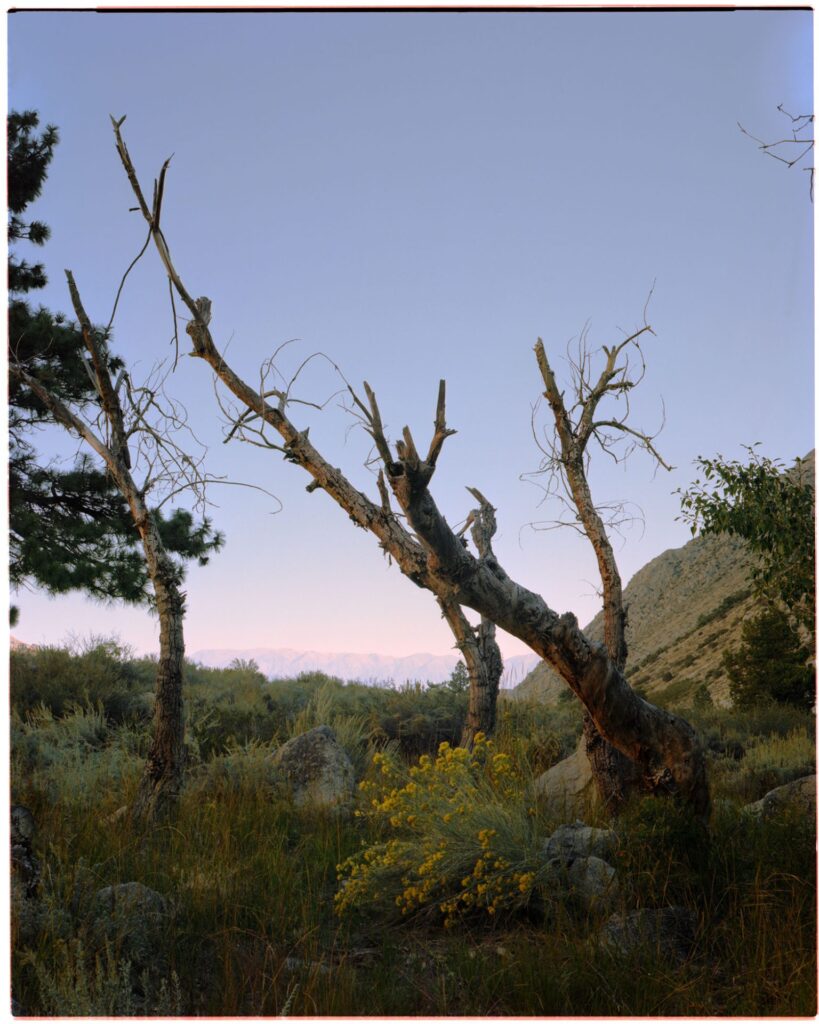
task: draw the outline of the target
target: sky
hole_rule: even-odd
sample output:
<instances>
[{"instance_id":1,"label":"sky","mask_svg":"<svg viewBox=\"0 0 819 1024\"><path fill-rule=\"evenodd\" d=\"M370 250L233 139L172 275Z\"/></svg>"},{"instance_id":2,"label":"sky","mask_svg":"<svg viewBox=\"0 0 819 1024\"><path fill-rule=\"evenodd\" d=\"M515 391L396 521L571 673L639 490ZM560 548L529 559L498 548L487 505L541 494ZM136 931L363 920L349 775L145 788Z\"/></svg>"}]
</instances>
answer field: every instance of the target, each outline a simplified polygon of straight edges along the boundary
<instances>
[{"instance_id":1,"label":"sky","mask_svg":"<svg viewBox=\"0 0 819 1024\"><path fill-rule=\"evenodd\" d=\"M511 576L585 624L598 610L595 561L587 541L573 532L534 529L560 512L526 476L539 464L532 412L542 391L532 346L542 336L559 379L565 380L565 346L588 324L594 349L640 327L651 286L645 379L633 396L631 423L652 430L666 417L657 445L674 470L666 473L637 451L624 467L598 455L589 473L595 499L633 501L645 519L615 541L624 580L661 552L690 539L675 490L691 484L696 456L743 457L743 444L761 441L763 454L790 462L813 447L813 239L807 174L765 157L736 124L769 141L788 130L777 104L799 114L813 106L811 12L746 10L722 12L100 14L91 12L19 12L9 15L9 103L59 127L61 137L41 199L26 212L52 227L46 248L19 254L45 262L50 284L36 299L53 310L70 308L62 269L72 268L91 320L107 323L122 274L144 242L144 228L113 146L109 114L127 115L123 136L146 186L171 154L162 223L177 268L191 293L212 298L214 336L236 370L257 382L262 361L291 338L278 363L285 375L313 352L325 353L355 386L370 381L393 439L407 423L422 447L431 433L438 379L447 379L447 423L458 431L445 445L431 488L449 523L460 524L473 503L465 487L478 487L499 510L495 552ZM276 647L400 655L451 652L452 639L431 595L414 587L323 492L305 493L306 475L274 452L223 440L225 427L207 365L183 356L166 387L185 406L212 473L271 492L226 484L211 487L209 514L227 542L209 566L187 570L186 649ZM21 612L15 636L32 644L115 634L139 653L157 650L157 624L146 609L97 605L78 595L53 598L32 589L11 595ZM174 355L167 282L155 251L149 250L128 278L114 324L115 347L139 375ZM368 440L334 398L321 412L293 405L292 417L359 488L376 497ZM315 360L299 380L301 398L321 403L340 386L329 361ZM78 442L48 430L38 439L44 454L70 459ZM524 653L521 642L502 635L504 654ZM533 417L536 432L547 424L542 407Z\"/></svg>"}]
</instances>

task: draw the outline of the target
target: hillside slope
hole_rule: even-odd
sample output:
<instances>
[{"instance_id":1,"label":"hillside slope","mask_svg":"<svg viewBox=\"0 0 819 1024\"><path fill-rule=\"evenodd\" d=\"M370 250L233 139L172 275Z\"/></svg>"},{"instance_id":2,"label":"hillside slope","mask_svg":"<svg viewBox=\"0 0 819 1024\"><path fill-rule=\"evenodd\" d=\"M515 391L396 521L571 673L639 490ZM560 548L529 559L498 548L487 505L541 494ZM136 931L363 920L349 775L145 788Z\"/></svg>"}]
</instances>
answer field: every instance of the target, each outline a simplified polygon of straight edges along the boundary
<instances>
[{"instance_id":1,"label":"hillside slope","mask_svg":"<svg viewBox=\"0 0 819 1024\"><path fill-rule=\"evenodd\" d=\"M689 704L697 687L704 682L716 703L729 703L728 682L721 668L722 652L739 641L742 624L755 605L748 580L752 559L743 542L727 536L696 537L679 549L668 549L637 572L623 591L628 612L627 637L629 652L627 675L630 683L651 699L669 706ZM508 696L555 702L567 685L543 662ZM603 640L602 612L584 630L593 640ZM807 454L802 467L806 484L814 485L814 452Z\"/></svg>"},{"instance_id":2,"label":"hillside slope","mask_svg":"<svg viewBox=\"0 0 819 1024\"><path fill-rule=\"evenodd\" d=\"M699 682L706 682L714 699L723 702L727 697L727 685L719 669L722 648L739 637L742 620L753 605L747 581L751 561L743 543L727 537L697 537L681 548L666 551L638 571L623 591L628 610L627 639L629 650L629 682L653 697L672 686L668 698L692 691ZM547 664L541 662L510 695L555 702L567 686ZM583 630L594 640L603 641L602 612Z\"/></svg>"}]
</instances>

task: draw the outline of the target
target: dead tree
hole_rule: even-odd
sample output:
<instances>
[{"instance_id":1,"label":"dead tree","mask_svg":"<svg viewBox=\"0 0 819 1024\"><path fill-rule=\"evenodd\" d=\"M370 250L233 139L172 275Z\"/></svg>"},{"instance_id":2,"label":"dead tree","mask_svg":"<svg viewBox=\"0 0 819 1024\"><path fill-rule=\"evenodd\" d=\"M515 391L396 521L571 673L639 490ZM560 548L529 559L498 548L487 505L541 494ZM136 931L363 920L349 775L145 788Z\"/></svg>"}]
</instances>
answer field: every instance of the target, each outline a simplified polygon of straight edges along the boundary
<instances>
[{"instance_id":1,"label":"dead tree","mask_svg":"<svg viewBox=\"0 0 819 1024\"><path fill-rule=\"evenodd\" d=\"M234 373L216 349L209 331L211 301L203 297L193 299L176 271L160 224L161 206L168 161L164 164L154 187L152 206L148 205L120 130L123 120L113 120L117 150L143 216L167 272L171 286L192 315L186 330L193 342L193 354L209 363L222 383L238 400L244 411L234 414L222 406L232 424L227 439L234 436L281 453L287 460L302 466L313 478L307 489L311 491L321 488L350 516L354 523L376 535L382 549L416 585L433 592L465 662L469 678L469 701L461 743L469 747L478 731L491 736L495 729L497 699L503 665L493 622L483 616L477 628L470 623L460 604L439 588L436 578L426 572L424 554L415 537L391 508L382 473L377 477L380 501L377 505L351 485L341 471L331 466L308 440L308 430L299 430L289 418L288 407L293 403L315 405L292 397L291 390L302 367L281 387L268 388L267 379L277 353L263 366L257 391ZM474 490L480 504L469 516L458 541L464 545L468 528L478 551L489 549L495 529L494 509ZM362 425L378 445L385 444L383 427L373 399L371 405L364 403L347 383L347 391ZM438 447L451 432L443 424L444 390L442 385L435 428L435 443ZM271 441L264 428L273 427L281 443ZM365 382L366 395L372 394Z\"/></svg>"},{"instance_id":2,"label":"dead tree","mask_svg":"<svg viewBox=\"0 0 819 1024\"><path fill-rule=\"evenodd\" d=\"M184 485L200 492L206 481L199 458L191 457L172 437L185 427L184 411L162 395L161 369L156 370L145 384L137 388L124 370L113 382L103 334L91 325L70 270L66 272L71 299L88 353L86 365L99 399L94 415L74 410L23 365L10 360L10 373L24 383L62 426L82 439L101 459L125 499L141 541L160 625L160 649L157 667L152 741L145 770L132 811L135 820L147 823L165 814L173 805L181 788L184 765L184 725L182 695L184 594L180 588L181 571L164 546L157 523L145 500L149 490L165 489L167 500ZM144 479L137 485L132 464L144 471Z\"/></svg>"},{"instance_id":3,"label":"dead tree","mask_svg":"<svg viewBox=\"0 0 819 1024\"><path fill-rule=\"evenodd\" d=\"M588 481L591 442L595 442L600 450L620 462L639 446L651 455L657 465L670 470L654 445L655 435L632 427L629 423L629 395L646 373L639 338L653 331L646 322L642 328L615 345L601 349L606 360L597 376L593 368L593 355L588 344L588 329L582 331L575 351L569 353L570 384L568 401L558 386L541 338L536 342L535 353L545 388L544 395L552 414L552 428L539 443L543 457L538 473L547 475L547 494L555 494L569 506L570 520L558 520L556 525L572 525L588 538L595 554L602 586L604 642L611 661L622 674L627 660L626 621L622 582L607 527L616 526L622 505L596 506ZM587 710L584 715L584 740L596 785L605 804L616 813L630 793L644 788L640 768L602 738ZM618 400L622 407L617 415L600 412L600 405L608 399ZM617 444L626 441L625 448L618 451Z\"/></svg>"},{"instance_id":4,"label":"dead tree","mask_svg":"<svg viewBox=\"0 0 819 1024\"><path fill-rule=\"evenodd\" d=\"M190 296L174 266L157 218L146 202L119 130L122 122L114 122L118 151L175 293L192 316L187 327L195 357L203 359L251 417L272 428L282 441L278 446L287 459L303 467L311 476L310 491L321 488L346 510L355 523L374 533L405 575L449 606L466 606L518 638L557 669L587 709L601 736L638 765L651 792L674 794L703 816L708 813L709 797L704 754L695 732L686 721L637 697L604 646L588 641L572 613L556 614L543 599L508 577L485 538L493 533L492 525L476 539L477 554L473 554L439 511L429 488L445 439L454 432L445 423L445 383L440 381L433 434L426 456L422 458L407 426L393 453L387 440L374 391L365 383L366 403L352 395L374 440L382 467L379 475L380 505L376 504L352 486L340 470L330 465L309 441L307 431L299 431L286 415L287 393L257 391L233 371L215 345L210 329L210 300ZM388 496L390 491L413 533L401 524ZM486 521L488 505L484 498L474 516L480 522ZM154 191L161 196L166 164Z\"/></svg>"}]
</instances>

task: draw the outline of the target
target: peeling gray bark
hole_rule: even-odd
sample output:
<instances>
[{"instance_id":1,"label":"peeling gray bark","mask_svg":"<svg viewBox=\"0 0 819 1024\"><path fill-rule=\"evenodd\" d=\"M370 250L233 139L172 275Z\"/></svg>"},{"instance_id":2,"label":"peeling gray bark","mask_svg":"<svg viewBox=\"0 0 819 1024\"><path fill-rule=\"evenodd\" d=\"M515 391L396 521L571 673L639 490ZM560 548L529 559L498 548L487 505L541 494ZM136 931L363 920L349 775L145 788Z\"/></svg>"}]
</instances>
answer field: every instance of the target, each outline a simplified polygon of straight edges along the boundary
<instances>
[{"instance_id":1,"label":"peeling gray bark","mask_svg":"<svg viewBox=\"0 0 819 1024\"><path fill-rule=\"evenodd\" d=\"M459 745L471 749L476 735L481 732L490 737L496 729L498 692L503 668L501 653L497 643L495 625L483 616L477 629L470 624L460 605L456 602L439 599L439 606L456 640L456 645L463 656L469 679L469 690L467 714Z\"/></svg>"}]
</instances>

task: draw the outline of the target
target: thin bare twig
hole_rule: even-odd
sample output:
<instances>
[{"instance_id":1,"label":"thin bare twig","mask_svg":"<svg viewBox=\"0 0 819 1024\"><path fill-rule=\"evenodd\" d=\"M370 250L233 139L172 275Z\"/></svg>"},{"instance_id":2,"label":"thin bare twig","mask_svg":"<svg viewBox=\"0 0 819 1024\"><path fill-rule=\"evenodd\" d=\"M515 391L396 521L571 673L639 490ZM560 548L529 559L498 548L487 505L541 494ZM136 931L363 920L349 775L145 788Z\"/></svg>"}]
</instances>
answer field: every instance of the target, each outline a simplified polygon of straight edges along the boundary
<instances>
[{"instance_id":1,"label":"thin bare twig","mask_svg":"<svg viewBox=\"0 0 819 1024\"><path fill-rule=\"evenodd\" d=\"M767 142L751 133L738 121L737 124L740 131L755 142L764 154L784 164L790 168L800 163L814 148L814 137L804 137L799 134L811 130L814 120L814 114L793 115L785 109L783 104L779 104L776 109L791 121L791 137L779 139L772 142ZM773 151L781 146L795 146L804 147L794 156L785 156ZM809 194L813 202L815 166L811 165L801 168L809 173Z\"/></svg>"}]
</instances>

